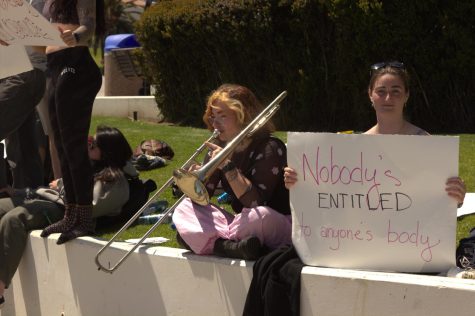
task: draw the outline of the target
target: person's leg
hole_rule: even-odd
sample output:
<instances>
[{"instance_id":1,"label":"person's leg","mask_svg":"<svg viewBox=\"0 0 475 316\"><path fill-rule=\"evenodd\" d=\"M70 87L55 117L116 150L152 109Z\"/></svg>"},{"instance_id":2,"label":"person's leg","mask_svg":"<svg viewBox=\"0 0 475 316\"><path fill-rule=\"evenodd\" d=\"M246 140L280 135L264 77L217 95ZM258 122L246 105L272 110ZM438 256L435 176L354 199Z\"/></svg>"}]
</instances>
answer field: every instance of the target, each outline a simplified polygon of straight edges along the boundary
<instances>
[{"instance_id":1,"label":"person's leg","mask_svg":"<svg viewBox=\"0 0 475 316\"><path fill-rule=\"evenodd\" d=\"M11 133L17 129L31 112L39 101L44 92L45 86L45 77L43 72L37 69L33 70L9 77L0 79L0 140L4 139ZM5 188L8 183L6 176L6 165L4 160L0 158L0 189Z\"/></svg>"},{"instance_id":2,"label":"person's leg","mask_svg":"<svg viewBox=\"0 0 475 316\"><path fill-rule=\"evenodd\" d=\"M9 77L0 80L0 140L5 139L9 134L17 129L38 103L43 95L45 88L45 76L43 72L37 69L33 69L33 70Z\"/></svg>"},{"instance_id":3,"label":"person's leg","mask_svg":"<svg viewBox=\"0 0 475 316\"><path fill-rule=\"evenodd\" d=\"M49 74L50 72L50 79L48 89L48 107L49 121L51 125L51 129L50 138L54 138L58 155L61 171L63 183L66 185L71 186L72 178L68 166L62 140L62 136L60 132L60 124L57 112L57 93L60 93L58 87L58 81L63 69L62 64L64 57L59 53L63 53L60 51L55 53L47 55ZM77 222L76 215L72 210L72 206L76 203L74 195L68 195L64 198L66 199L64 215L63 219L45 228L41 233L41 237L46 237L53 233L60 233L72 229Z\"/></svg>"},{"instance_id":4,"label":"person's leg","mask_svg":"<svg viewBox=\"0 0 475 316\"><path fill-rule=\"evenodd\" d=\"M71 231L63 232L56 243L61 244L75 238L93 233L95 225L92 219L93 179L93 173L88 154L87 143L92 113L93 104L102 83L102 76L96 64L86 48L77 49L73 52L78 61L73 85L73 80L63 82L62 89L69 92L66 96L73 111L66 110L59 113L60 121L66 122L70 122L66 127L73 125L75 130L67 128L62 129L63 141L71 174L72 174L74 194L76 199L77 204L74 210L77 214L78 223ZM70 116L72 112L75 116Z\"/></svg>"},{"instance_id":5,"label":"person's leg","mask_svg":"<svg viewBox=\"0 0 475 316\"><path fill-rule=\"evenodd\" d=\"M243 208L241 213L237 215L229 227L229 235L231 240L241 240L252 235L258 237L262 244L272 249L275 249L286 244L291 244L291 236L292 228L290 215L284 215L268 207L262 206L252 208Z\"/></svg>"},{"instance_id":6,"label":"person's leg","mask_svg":"<svg viewBox=\"0 0 475 316\"><path fill-rule=\"evenodd\" d=\"M49 224L60 219L63 215L62 208L57 204L53 202L40 200L30 200L21 205L17 205L5 214L0 220L0 279L4 284L7 289L19 264L24 251L28 236L29 231L42 228Z\"/></svg>"},{"instance_id":7,"label":"person's leg","mask_svg":"<svg viewBox=\"0 0 475 316\"><path fill-rule=\"evenodd\" d=\"M49 144L49 151L51 163L51 167L53 171L53 178L58 179L62 177L61 168L57 150L56 148L54 136L50 117L49 112L49 102L51 90L52 90L51 85L52 80L50 76L47 76L46 85L46 90L44 96L38 105L37 109L43 128L44 132L47 137Z\"/></svg>"},{"instance_id":8,"label":"person's leg","mask_svg":"<svg viewBox=\"0 0 475 316\"><path fill-rule=\"evenodd\" d=\"M87 139L89 131L93 103L101 84L101 75L87 48L77 47L73 49L63 50L63 70L56 84L56 116L62 144L62 152L58 150L61 162L63 174L63 181L66 193L66 198L69 204L74 200L75 205L71 207L76 214L76 222L73 228L61 230L62 235L58 240L58 245L71 239L93 233L94 225L92 219L92 208L93 174L87 151ZM65 182L63 160L66 165L70 176Z\"/></svg>"},{"instance_id":9,"label":"person's leg","mask_svg":"<svg viewBox=\"0 0 475 316\"><path fill-rule=\"evenodd\" d=\"M0 200L0 222L2 217L8 212L14 208L15 208L15 204L17 204L21 202L17 199L16 198L14 203L14 200L10 198L3 198L1 199ZM6 284L8 277L4 274L6 274L3 268L3 259L0 259L0 272L0 309L6 300L3 297L6 286ZM0 253L0 258L2 258L2 256ZM1 236L0 238L0 243L1 241Z\"/></svg>"},{"instance_id":10,"label":"person's leg","mask_svg":"<svg viewBox=\"0 0 475 316\"><path fill-rule=\"evenodd\" d=\"M212 254L214 246L216 240L220 238L228 239L228 225L233 221L233 216L225 211L212 204L204 206L193 203L187 197L183 202L178 205L173 214L173 221L179 234L186 244L190 247L192 251L198 254Z\"/></svg>"},{"instance_id":11,"label":"person's leg","mask_svg":"<svg viewBox=\"0 0 475 316\"><path fill-rule=\"evenodd\" d=\"M7 137L6 141L7 147L7 158L11 166L14 188L23 188L27 187L34 188L43 185L43 180L44 176L43 171L43 167L39 153L36 132L36 112L32 111L18 129Z\"/></svg>"},{"instance_id":12,"label":"person's leg","mask_svg":"<svg viewBox=\"0 0 475 316\"><path fill-rule=\"evenodd\" d=\"M27 118L18 131L20 144L21 155L20 166L23 170L23 176L24 182L23 187L35 188L44 185L44 173L42 161L40 155L37 134L37 130L36 126L37 122L37 114L35 109Z\"/></svg>"}]
</instances>

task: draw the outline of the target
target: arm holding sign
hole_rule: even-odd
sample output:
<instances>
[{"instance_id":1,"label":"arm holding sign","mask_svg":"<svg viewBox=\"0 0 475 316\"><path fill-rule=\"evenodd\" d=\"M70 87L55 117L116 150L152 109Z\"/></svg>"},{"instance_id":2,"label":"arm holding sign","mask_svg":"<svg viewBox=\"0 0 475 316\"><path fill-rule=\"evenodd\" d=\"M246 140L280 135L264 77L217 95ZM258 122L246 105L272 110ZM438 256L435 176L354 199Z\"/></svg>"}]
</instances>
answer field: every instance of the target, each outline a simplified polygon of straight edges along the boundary
<instances>
[{"instance_id":1,"label":"arm holding sign","mask_svg":"<svg viewBox=\"0 0 475 316\"><path fill-rule=\"evenodd\" d=\"M466 194L466 187L464 182L461 178L457 177L452 177L447 180L446 185L446 191L448 195L457 201L457 207L460 208L463 204L464 199Z\"/></svg>"},{"instance_id":2,"label":"arm holding sign","mask_svg":"<svg viewBox=\"0 0 475 316\"><path fill-rule=\"evenodd\" d=\"M286 188L290 190L295 184L298 180L297 173L293 168L287 166L287 167L284 168L284 180Z\"/></svg>"}]
</instances>

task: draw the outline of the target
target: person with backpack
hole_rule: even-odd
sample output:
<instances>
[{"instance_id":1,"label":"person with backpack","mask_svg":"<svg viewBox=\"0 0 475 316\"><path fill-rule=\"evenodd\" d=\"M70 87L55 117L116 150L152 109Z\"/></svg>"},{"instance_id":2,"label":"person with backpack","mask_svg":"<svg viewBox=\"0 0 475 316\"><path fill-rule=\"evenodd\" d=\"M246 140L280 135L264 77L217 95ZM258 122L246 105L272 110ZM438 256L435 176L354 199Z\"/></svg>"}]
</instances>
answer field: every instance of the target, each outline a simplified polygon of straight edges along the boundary
<instances>
[{"instance_id":1,"label":"person with backpack","mask_svg":"<svg viewBox=\"0 0 475 316\"><path fill-rule=\"evenodd\" d=\"M65 188L62 179L51 181L49 188L44 188L16 190L12 197L0 199L0 306L4 301L4 290L8 287L19 264L26 245L29 231L43 228L60 220L64 215L66 200ZM94 137L89 137L88 151L90 162L94 171L94 187L92 217L110 216L119 215L123 207L129 199L129 185L127 177L137 178L137 172L129 162L132 155L132 149L123 134L116 128L104 126L98 126Z\"/></svg>"}]
</instances>

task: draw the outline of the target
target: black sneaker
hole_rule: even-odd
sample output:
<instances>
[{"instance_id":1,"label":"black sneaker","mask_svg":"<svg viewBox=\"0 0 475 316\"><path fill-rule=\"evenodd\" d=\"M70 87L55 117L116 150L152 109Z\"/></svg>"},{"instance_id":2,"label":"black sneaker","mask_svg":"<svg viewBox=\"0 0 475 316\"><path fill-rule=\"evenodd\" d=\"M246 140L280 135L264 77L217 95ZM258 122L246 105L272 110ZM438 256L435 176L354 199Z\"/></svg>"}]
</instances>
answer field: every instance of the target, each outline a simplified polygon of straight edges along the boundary
<instances>
[{"instance_id":1,"label":"black sneaker","mask_svg":"<svg viewBox=\"0 0 475 316\"><path fill-rule=\"evenodd\" d=\"M249 236L240 241L236 241L221 239L222 238L217 239L214 245L213 253L218 256L225 257L241 259L250 260L255 260L262 256L264 250L258 238L254 236Z\"/></svg>"},{"instance_id":2,"label":"black sneaker","mask_svg":"<svg viewBox=\"0 0 475 316\"><path fill-rule=\"evenodd\" d=\"M0 297L0 310L2 308L5 303L5 299L3 295Z\"/></svg>"}]
</instances>

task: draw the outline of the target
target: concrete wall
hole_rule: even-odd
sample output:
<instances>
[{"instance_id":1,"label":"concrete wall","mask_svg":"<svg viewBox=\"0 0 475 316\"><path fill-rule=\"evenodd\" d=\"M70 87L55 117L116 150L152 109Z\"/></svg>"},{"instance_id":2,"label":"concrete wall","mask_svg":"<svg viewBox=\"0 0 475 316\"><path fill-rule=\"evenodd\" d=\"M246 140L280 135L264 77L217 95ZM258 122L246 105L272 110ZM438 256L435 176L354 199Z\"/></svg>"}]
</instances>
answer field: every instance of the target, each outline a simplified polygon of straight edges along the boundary
<instances>
[{"instance_id":1,"label":"concrete wall","mask_svg":"<svg viewBox=\"0 0 475 316\"><path fill-rule=\"evenodd\" d=\"M89 237L81 238L61 246L55 244L58 234L46 239L39 237L40 231L33 231L31 235L22 261L11 287L6 294L7 303L0 315L62 315L66 316L81 315L93 316L144 315L241 315L246 295L252 276L252 262L234 260L209 256L197 256L183 250L163 247L141 247L112 275L97 270L94 260L96 254L105 242ZM443 277L309 267L305 267L302 274L301 315L425 315L429 316L464 315L473 315L475 308L475 281ZM122 255L129 246L118 242L112 249L101 256L101 262L108 264Z\"/></svg>"},{"instance_id":2,"label":"concrete wall","mask_svg":"<svg viewBox=\"0 0 475 316\"><path fill-rule=\"evenodd\" d=\"M133 119L134 115L134 112L137 112L137 119L142 120L156 122L162 122L163 117L157 105L153 96L129 96L125 97L115 96L108 97L104 96L99 96L95 99L92 116L128 117Z\"/></svg>"}]
</instances>

